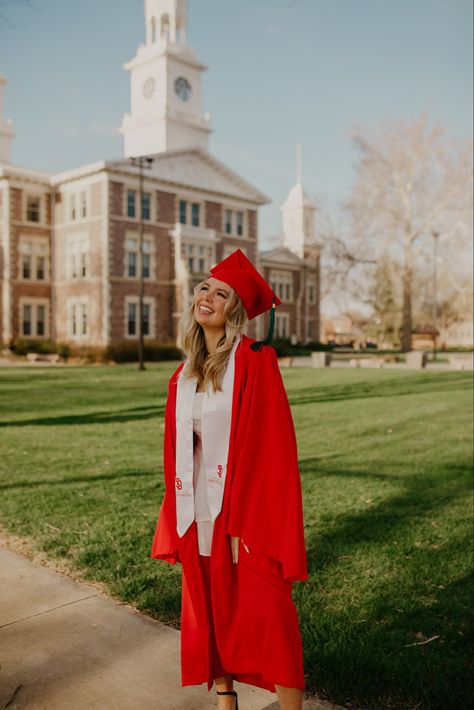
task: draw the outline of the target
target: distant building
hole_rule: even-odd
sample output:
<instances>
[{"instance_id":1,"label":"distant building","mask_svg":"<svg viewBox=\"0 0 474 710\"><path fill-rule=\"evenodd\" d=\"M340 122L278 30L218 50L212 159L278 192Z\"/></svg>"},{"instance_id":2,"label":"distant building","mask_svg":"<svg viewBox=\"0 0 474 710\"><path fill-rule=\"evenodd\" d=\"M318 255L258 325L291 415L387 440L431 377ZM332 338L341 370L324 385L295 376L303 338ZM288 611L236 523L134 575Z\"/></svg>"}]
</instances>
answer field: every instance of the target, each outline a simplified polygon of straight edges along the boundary
<instances>
[{"instance_id":1,"label":"distant building","mask_svg":"<svg viewBox=\"0 0 474 710\"><path fill-rule=\"evenodd\" d=\"M438 343L440 347L444 347L448 348L453 347L463 347L472 348L474 343L474 323L472 317L471 318L467 318L451 323L449 326L440 328Z\"/></svg>"},{"instance_id":2,"label":"distant building","mask_svg":"<svg viewBox=\"0 0 474 710\"><path fill-rule=\"evenodd\" d=\"M277 309L276 334L302 342L319 339L319 290L320 248L315 238L314 219L315 208L303 190L300 176L283 207L284 246L258 253L258 208L269 201L264 194L208 153L210 120L201 108L201 76L204 69L186 43L186 0L145 0L146 43L140 46L134 59L125 65L131 77L131 111L123 119L125 159L98 162L58 174L31 170L11 164L12 123L3 120L2 102L5 80L0 76L0 339L6 345L19 338L48 339L58 342L100 346L134 340L138 337L138 168L132 165L129 156L152 156L152 168L144 171L142 212L144 227L144 306L143 323L145 339L175 344L177 337L177 323L193 293L193 289L221 259L240 247L259 269L283 302ZM247 333L253 337L262 337L266 330L267 313L248 324Z\"/></svg>"}]
</instances>

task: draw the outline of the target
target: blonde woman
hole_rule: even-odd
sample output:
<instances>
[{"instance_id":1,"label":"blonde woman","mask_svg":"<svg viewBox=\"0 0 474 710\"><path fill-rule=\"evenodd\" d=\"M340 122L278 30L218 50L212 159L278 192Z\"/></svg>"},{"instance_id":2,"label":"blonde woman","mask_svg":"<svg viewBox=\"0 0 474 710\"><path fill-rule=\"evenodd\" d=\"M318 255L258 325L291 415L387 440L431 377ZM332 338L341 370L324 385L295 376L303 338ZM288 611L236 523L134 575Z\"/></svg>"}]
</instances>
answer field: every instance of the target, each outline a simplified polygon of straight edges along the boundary
<instances>
[{"instance_id":1,"label":"blonde woman","mask_svg":"<svg viewBox=\"0 0 474 710\"><path fill-rule=\"evenodd\" d=\"M215 682L220 708L239 708L233 679L277 693L282 710L301 710L304 685L302 645L296 608L292 600L292 582L307 579L301 491L294 424L274 349L269 344L273 332L275 307L281 302L240 249L212 269L210 277L196 287L193 302L179 324L186 358L169 380L165 422L164 457L165 491L150 556L182 565L181 653L182 686L207 683L209 692ZM269 336L259 343L242 333L245 322L271 308Z\"/></svg>"}]
</instances>

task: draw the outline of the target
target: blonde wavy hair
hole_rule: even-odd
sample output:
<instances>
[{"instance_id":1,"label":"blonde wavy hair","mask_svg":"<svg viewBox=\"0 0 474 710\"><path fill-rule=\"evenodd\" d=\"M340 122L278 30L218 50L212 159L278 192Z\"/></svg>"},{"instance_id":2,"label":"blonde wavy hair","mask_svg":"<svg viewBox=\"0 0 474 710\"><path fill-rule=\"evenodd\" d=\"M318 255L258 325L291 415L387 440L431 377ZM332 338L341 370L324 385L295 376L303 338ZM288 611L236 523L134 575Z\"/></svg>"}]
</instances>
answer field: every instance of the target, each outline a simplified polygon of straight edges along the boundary
<instances>
[{"instance_id":1,"label":"blonde wavy hair","mask_svg":"<svg viewBox=\"0 0 474 710\"><path fill-rule=\"evenodd\" d=\"M235 337L242 332L247 320L247 316L241 300L236 291L229 286L230 292L224 307L225 325L225 333L219 341L215 353L209 354L206 347L203 327L195 320L194 311L197 295L208 278L206 278L194 287L194 296L192 302L181 318L178 325L181 338L182 348L188 360L188 378L196 377L200 386L207 390L208 383L212 383L214 392L222 390L221 383L223 374Z\"/></svg>"}]
</instances>

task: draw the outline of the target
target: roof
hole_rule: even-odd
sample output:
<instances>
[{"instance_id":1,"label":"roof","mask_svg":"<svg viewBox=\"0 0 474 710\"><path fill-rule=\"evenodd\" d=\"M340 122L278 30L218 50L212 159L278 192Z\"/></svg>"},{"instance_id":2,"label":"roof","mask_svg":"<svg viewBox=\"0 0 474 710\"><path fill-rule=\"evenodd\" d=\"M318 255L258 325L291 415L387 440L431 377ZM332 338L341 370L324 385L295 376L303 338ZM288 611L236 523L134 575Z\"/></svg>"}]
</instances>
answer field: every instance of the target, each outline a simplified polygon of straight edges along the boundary
<instances>
[{"instance_id":1,"label":"roof","mask_svg":"<svg viewBox=\"0 0 474 710\"><path fill-rule=\"evenodd\" d=\"M285 246L281 246L268 250L259 252L260 262L265 261L277 263L289 267L294 266L301 267L304 261Z\"/></svg>"},{"instance_id":2,"label":"roof","mask_svg":"<svg viewBox=\"0 0 474 710\"><path fill-rule=\"evenodd\" d=\"M151 169L146 169L146 177L174 187L187 187L215 194L239 199L259 205L271 202L268 197L213 156L206 152L196 149L161 153L150 156L153 160ZM104 170L137 176L139 167L133 165L130 159L124 158L119 160L100 161L72 170L54 175L51 182L56 185L83 177Z\"/></svg>"}]
</instances>

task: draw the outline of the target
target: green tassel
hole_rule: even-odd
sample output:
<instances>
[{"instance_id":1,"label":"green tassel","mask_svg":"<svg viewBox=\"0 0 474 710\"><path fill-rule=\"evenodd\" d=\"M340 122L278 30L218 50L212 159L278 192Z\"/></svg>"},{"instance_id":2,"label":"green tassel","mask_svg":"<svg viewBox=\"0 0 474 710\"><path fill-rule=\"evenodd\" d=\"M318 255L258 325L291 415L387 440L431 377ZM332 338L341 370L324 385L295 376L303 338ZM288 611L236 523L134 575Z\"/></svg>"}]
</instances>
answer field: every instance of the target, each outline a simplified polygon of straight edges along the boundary
<instances>
[{"instance_id":1,"label":"green tassel","mask_svg":"<svg viewBox=\"0 0 474 710\"><path fill-rule=\"evenodd\" d=\"M257 341L251 344L250 348L255 351L260 351L263 345L267 345L271 343L274 331L275 317L275 310L276 308L275 299L273 299L272 306L270 310L269 321L269 327L268 332L266 338L262 341Z\"/></svg>"}]
</instances>

